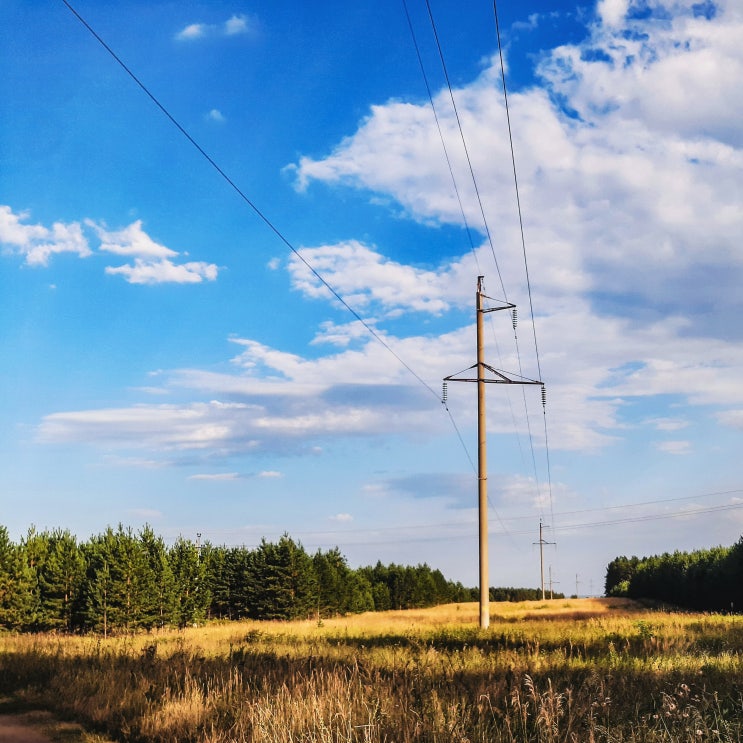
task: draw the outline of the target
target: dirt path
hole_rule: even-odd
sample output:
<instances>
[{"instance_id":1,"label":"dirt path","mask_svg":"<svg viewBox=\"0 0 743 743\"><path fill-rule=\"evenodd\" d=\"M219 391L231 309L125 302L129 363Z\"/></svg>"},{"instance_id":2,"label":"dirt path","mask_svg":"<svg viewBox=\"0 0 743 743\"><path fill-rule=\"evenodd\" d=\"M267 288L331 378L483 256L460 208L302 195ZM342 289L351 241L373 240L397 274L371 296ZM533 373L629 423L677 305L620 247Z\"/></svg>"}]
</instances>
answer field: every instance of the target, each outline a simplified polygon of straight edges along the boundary
<instances>
[{"instance_id":1,"label":"dirt path","mask_svg":"<svg viewBox=\"0 0 743 743\"><path fill-rule=\"evenodd\" d=\"M34 723L32 717L27 714L0 714L0 743L53 743L53 739L41 733L37 727L38 723Z\"/></svg>"},{"instance_id":2,"label":"dirt path","mask_svg":"<svg viewBox=\"0 0 743 743\"><path fill-rule=\"evenodd\" d=\"M42 710L33 710L22 712L11 711L5 712L0 710L0 743L112 743L107 737L87 732L78 724L59 720L50 713Z\"/></svg>"}]
</instances>

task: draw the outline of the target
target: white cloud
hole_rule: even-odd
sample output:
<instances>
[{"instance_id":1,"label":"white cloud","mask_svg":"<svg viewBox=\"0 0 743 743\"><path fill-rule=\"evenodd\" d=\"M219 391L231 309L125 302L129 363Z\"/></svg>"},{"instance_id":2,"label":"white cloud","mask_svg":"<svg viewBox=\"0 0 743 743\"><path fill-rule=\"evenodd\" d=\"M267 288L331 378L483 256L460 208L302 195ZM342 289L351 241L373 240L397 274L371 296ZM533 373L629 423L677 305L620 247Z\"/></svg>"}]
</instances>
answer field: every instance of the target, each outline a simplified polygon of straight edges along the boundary
<instances>
[{"instance_id":1,"label":"white cloud","mask_svg":"<svg viewBox=\"0 0 743 743\"><path fill-rule=\"evenodd\" d=\"M660 431L672 431L681 430L689 426L689 422L685 420L676 418L656 418L652 419L649 419L645 422Z\"/></svg>"},{"instance_id":2,"label":"white cloud","mask_svg":"<svg viewBox=\"0 0 743 743\"><path fill-rule=\"evenodd\" d=\"M100 241L99 252L134 258L134 264L105 268L105 273L112 275L122 275L130 283L138 284L175 283L195 283L216 280L219 268L214 264L199 262L175 263L172 259L177 257L180 253L156 242L143 230L142 221L138 220L118 231L111 231L87 218L83 223L95 232ZM25 224L28 213L15 214L9 206L0 205L0 244L10 246L16 252L25 256L25 264L32 266L48 266L52 255L63 253L73 253L82 258L93 255L79 222L65 223L57 222L50 228L37 224Z\"/></svg>"},{"instance_id":3,"label":"white cloud","mask_svg":"<svg viewBox=\"0 0 743 743\"><path fill-rule=\"evenodd\" d=\"M633 294L643 304L687 311L686 296L693 290L697 303L719 303L722 294L728 310L742 306L736 288L743 279L743 253L737 248L743 217L738 201L743 152L736 146L743 103L737 91L743 49L729 41L731 27L743 33L740 18L733 13L710 22L686 12L671 23L654 19L621 23L615 29L598 24L584 45L559 47L540 67L547 87L516 91L509 97L530 264L542 307L574 293L601 292L607 296ZM307 188L313 180L345 184L394 197L415 219L461 224L461 217L430 108L397 101L372 107L370 115L324 159L301 158L294 168L298 188ZM488 220L497 233L496 250L509 294L523 293L524 281L518 251L504 249L519 242L502 96L496 85L496 67L489 67L473 84L454 91ZM482 226L454 116L444 94L436 97L437 108L470 225ZM615 19L622 17L622 4L606 4L605 11ZM715 97L713 114L697 102ZM569 117L563 109L577 110L581 118ZM699 58L705 54L715 59L714 65ZM663 100L670 95L678 96L678 102ZM597 49L613 60L604 62ZM628 26L638 33L625 36Z\"/></svg>"},{"instance_id":4,"label":"white cloud","mask_svg":"<svg viewBox=\"0 0 743 743\"><path fill-rule=\"evenodd\" d=\"M142 228L142 220L137 220L124 229L117 231L108 231L92 221L88 221L89 226L95 230L101 242L99 250L112 253L117 255L150 259L163 259L175 257L179 253L154 241Z\"/></svg>"},{"instance_id":5,"label":"white cloud","mask_svg":"<svg viewBox=\"0 0 743 743\"><path fill-rule=\"evenodd\" d=\"M240 473L233 472L229 473L196 474L188 477L189 480L212 481L233 481L241 479Z\"/></svg>"},{"instance_id":6,"label":"white cloud","mask_svg":"<svg viewBox=\"0 0 743 743\"><path fill-rule=\"evenodd\" d=\"M614 27L618 26L626 17L629 5L629 0L599 0L597 11L602 21L605 26Z\"/></svg>"},{"instance_id":7,"label":"white cloud","mask_svg":"<svg viewBox=\"0 0 743 743\"><path fill-rule=\"evenodd\" d=\"M353 515L346 513L339 513L329 517L330 521L340 522L344 523L353 521Z\"/></svg>"},{"instance_id":8,"label":"white cloud","mask_svg":"<svg viewBox=\"0 0 743 743\"><path fill-rule=\"evenodd\" d=\"M217 109L211 109L207 115L207 119L219 123L224 123L226 120L222 112Z\"/></svg>"},{"instance_id":9,"label":"white cloud","mask_svg":"<svg viewBox=\"0 0 743 743\"><path fill-rule=\"evenodd\" d=\"M352 241L313 248L303 248L298 251L304 261L293 254L288 265L293 287L312 297L329 297L329 291L308 268L305 262L309 263L353 308L364 309L372 303L379 305L386 314L394 314L402 310L413 310L438 314L449 308L449 303L441 297L446 295L450 277L446 271L437 272L418 269L389 260L375 250L356 241Z\"/></svg>"},{"instance_id":10,"label":"white cloud","mask_svg":"<svg viewBox=\"0 0 743 743\"><path fill-rule=\"evenodd\" d=\"M224 22L219 24L193 23L186 26L175 34L176 40L185 42L192 41L209 37L220 37L225 36L230 37L248 34L254 30L255 25L246 15L232 15L229 19Z\"/></svg>"},{"instance_id":11,"label":"white cloud","mask_svg":"<svg viewBox=\"0 0 743 743\"><path fill-rule=\"evenodd\" d=\"M189 283L199 283L205 280L213 281L217 278L218 270L217 265L200 262L191 262L183 264L175 264L171 261L166 259L151 261L136 258L134 265L124 265L116 267L106 267L105 272L111 275L123 275L130 284Z\"/></svg>"},{"instance_id":12,"label":"white cloud","mask_svg":"<svg viewBox=\"0 0 743 743\"><path fill-rule=\"evenodd\" d=\"M208 25L201 23L194 23L188 25L176 34L176 39L185 41L198 39L204 37L208 32L210 28Z\"/></svg>"},{"instance_id":13,"label":"white cloud","mask_svg":"<svg viewBox=\"0 0 743 743\"><path fill-rule=\"evenodd\" d=\"M656 447L659 451L669 454L676 455L686 455L692 452L691 442L684 440L678 440L674 441L657 442Z\"/></svg>"},{"instance_id":14,"label":"white cloud","mask_svg":"<svg viewBox=\"0 0 743 743\"><path fill-rule=\"evenodd\" d=\"M224 33L229 36L248 33L251 29L247 17L243 15L234 15L224 23Z\"/></svg>"},{"instance_id":15,"label":"white cloud","mask_svg":"<svg viewBox=\"0 0 743 743\"><path fill-rule=\"evenodd\" d=\"M101 241L100 250L122 256L134 258L134 263L115 267L106 267L105 272L110 275L122 275L129 283L136 284L182 283L199 283L205 280L211 281L217 279L218 269L216 265L203 262L174 263L173 258L177 257L179 253L155 241L143 230L142 221L138 220L118 231L110 231L89 220L88 225L95 230Z\"/></svg>"},{"instance_id":16,"label":"white cloud","mask_svg":"<svg viewBox=\"0 0 743 743\"><path fill-rule=\"evenodd\" d=\"M82 258L90 256L91 252L80 224L76 222L69 223L55 222L51 229L38 224L24 224L28 216L28 212L14 213L10 206L0 204L0 244L9 246L16 252L24 256L26 264L32 266L47 266L51 257L56 254L73 253Z\"/></svg>"},{"instance_id":17,"label":"white cloud","mask_svg":"<svg viewBox=\"0 0 743 743\"><path fill-rule=\"evenodd\" d=\"M734 410L723 411L717 415L717 420L722 424L729 427L741 430L743 430L743 409L732 409Z\"/></svg>"},{"instance_id":18,"label":"white cloud","mask_svg":"<svg viewBox=\"0 0 743 743\"><path fill-rule=\"evenodd\" d=\"M282 472L271 470L266 471L261 471L257 476L264 479L278 479L283 477Z\"/></svg>"}]
</instances>

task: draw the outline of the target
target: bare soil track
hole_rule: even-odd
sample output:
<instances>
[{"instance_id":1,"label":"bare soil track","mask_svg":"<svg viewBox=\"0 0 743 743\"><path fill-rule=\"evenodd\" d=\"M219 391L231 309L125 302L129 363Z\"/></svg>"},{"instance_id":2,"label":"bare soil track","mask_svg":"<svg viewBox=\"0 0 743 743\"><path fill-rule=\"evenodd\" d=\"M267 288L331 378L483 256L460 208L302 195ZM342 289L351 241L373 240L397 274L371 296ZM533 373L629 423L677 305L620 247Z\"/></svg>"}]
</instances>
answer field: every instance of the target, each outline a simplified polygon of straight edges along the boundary
<instances>
[{"instance_id":1,"label":"bare soil track","mask_svg":"<svg viewBox=\"0 0 743 743\"><path fill-rule=\"evenodd\" d=\"M107 738L87 731L78 724L59 720L49 712L41 710L21 710L10 701L5 699L0 701L0 743L111 743Z\"/></svg>"},{"instance_id":2,"label":"bare soil track","mask_svg":"<svg viewBox=\"0 0 743 743\"><path fill-rule=\"evenodd\" d=\"M0 743L53 743L53 739L42 733L38 727L38 722L34 722L32 717L28 714L0 714Z\"/></svg>"}]
</instances>

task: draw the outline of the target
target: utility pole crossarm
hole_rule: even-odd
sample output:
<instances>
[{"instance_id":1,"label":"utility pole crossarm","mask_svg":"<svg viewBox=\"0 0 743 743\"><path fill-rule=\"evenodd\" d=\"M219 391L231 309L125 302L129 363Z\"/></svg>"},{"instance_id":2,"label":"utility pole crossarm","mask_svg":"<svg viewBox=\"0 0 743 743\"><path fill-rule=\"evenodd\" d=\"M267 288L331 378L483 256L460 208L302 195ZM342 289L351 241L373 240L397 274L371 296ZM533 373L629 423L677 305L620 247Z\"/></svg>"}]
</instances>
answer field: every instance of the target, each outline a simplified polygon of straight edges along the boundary
<instances>
[{"instance_id":1,"label":"utility pole crossarm","mask_svg":"<svg viewBox=\"0 0 743 743\"><path fill-rule=\"evenodd\" d=\"M534 385L544 386L543 382L539 380L534 380L511 373L507 373L497 369L483 362L481 365L476 364L462 371L452 375L444 377L444 381L465 382L478 382L500 384L511 384ZM492 379L484 377L463 377L457 376L475 369L479 368L489 371L496 377Z\"/></svg>"}]
</instances>

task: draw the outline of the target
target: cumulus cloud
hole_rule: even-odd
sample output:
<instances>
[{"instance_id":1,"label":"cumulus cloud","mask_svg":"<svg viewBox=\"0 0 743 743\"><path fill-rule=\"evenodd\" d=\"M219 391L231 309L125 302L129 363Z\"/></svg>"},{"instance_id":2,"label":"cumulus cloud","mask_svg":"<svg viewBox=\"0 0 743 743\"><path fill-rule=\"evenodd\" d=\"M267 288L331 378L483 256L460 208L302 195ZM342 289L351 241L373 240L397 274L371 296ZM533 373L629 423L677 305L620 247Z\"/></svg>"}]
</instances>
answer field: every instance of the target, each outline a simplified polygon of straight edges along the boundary
<instances>
[{"instance_id":1,"label":"cumulus cloud","mask_svg":"<svg viewBox=\"0 0 743 743\"><path fill-rule=\"evenodd\" d=\"M0 204L0 244L23 256L27 265L37 267L47 267L54 254L71 253L84 258L95 254L83 230L83 226L93 231L99 240L97 253L108 253L133 259L135 263L105 268L105 273L112 275L122 275L130 284L182 283L196 283L216 280L218 273L218 266L200 261L181 263L174 262L179 253L153 240L143 229L142 221L138 220L120 230L111 231L90 219L69 223L55 222L50 229L40 224L27 224L28 213L14 213L10 206Z\"/></svg>"},{"instance_id":2,"label":"cumulus cloud","mask_svg":"<svg viewBox=\"0 0 743 743\"><path fill-rule=\"evenodd\" d=\"M224 23L224 33L227 35L236 35L248 33L251 29L251 27L246 16L244 15L234 15Z\"/></svg>"},{"instance_id":3,"label":"cumulus cloud","mask_svg":"<svg viewBox=\"0 0 743 743\"><path fill-rule=\"evenodd\" d=\"M658 442L656 445L656 450L673 455L685 455L691 453L692 449L691 442L684 440L677 440L673 441Z\"/></svg>"},{"instance_id":4,"label":"cumulus cloud","mask_svg":"<svg viewBox=\"0 0 743 743\"><path fill-rule=\"evenodd\" d=\"M176 34L176 39L183 41L198 39L206 35L209 28L206 24L200 23L194 23L186 26Z\"/></svg>"},{"instance_id":5,"label":"cumulus cloud","mask_svg":"<svg viewBox=\"0 0 743 743\"><path fill-rule=\"evenodd\" d=\"M728 316L742 305L737 288L743 279L743 255L737 247L743 221L737 198L743 156L739 138L743 99L737 93L743 51L731 39L743 31L741 16L729 7L713 19L693 15L693 4L675 3L671 20L661 11L641 20L621 2L606 2L588 38L580 44L563 46L546 55L540 69L544 85L512 92L509 98L532 278L542 307L563 303L566 297L582 295L603 303L602 312L612 303L623 311L685 312L686 297L692 292L698 305L725 303ZM461 224L461 215L430 107L394 101L374 107L355 133L340 142L325 158L302 157L293 167L298 189L308 189L313 181L345 185L393 197L415 220ZM524 278L517 251L502 248L519 243L503 102L495 65L487 68L475 82L453 91L490 225L497 225L497 253L509 294L524 296ZM434 97L469 224L483 229L448 92ZM735 333L734 323L723 320L716 332Z\"/></svg>"},{"instance_id":6,"label":"cumulus cloud","mask_svg":"<svg viewBox=\"0 0 743 743\"><path fill-rule=\"evenodd\" d=\"M87 224L95 231L100 240L100 251L135 259L134 263L114 267L109 266L104 269L106 274L123 276L127 282L135 284L186 283L199 283L205 280L212 281L218 277L218 266L204 262L176 263L173 259L178 257L179 253L153 240L143 229L142 221L138 220L121 230L111 231L89 219Z\"/></svg>"},{"instance_id":7,"label":"cumulus cloud","mask_svg":"<svg viewBox=\"0 0 743 743\"><path fill-rule=\"evenodd\" d=\"M105 272L111 275L123 275L130 284L189 283L199 283L205 280L213 281L217 278L218 270L216 265L203 262L190 262L183 264L175 264L169 260L149 261L136 257L134 265L124 265L116 267L106 267Z\"/></svg>"},{"instance_id":8,"label":"cumulus cloud","mask_svg":"<svg viewBox=\"0 0 743 743\"><path fill-rule=\"evenodd\" d=\"M689 426L689 422L685 420L677 418L656 418L647 420L646 423L661 431L672 431L681 430Z\"/></svg>"},{"instance_id":9,"label":"cumulus cloud","mask_svg":"<svg viewBox=\"0 0 743 743\"><path fill-rule=\"evenodd\" d=\"M386 313L393 316L403 310L412 310L438 314L450 308L448 291L450 275L448 270L436 271L422 270L387 259L373 248L354 240L342 243L298 250L300 256L294 255L290 258L289 267L293 287L314 298L320 297L328 299L329 291L308 268L309 263L353 308L364 309L374 303Z\"/></svg>"},{"instance_id":10,"label":"cumulus cloud","mask_svg":"<svg viewBox=\"0 0 743 743\"><path fill-rule=\"evenodd\" d=\"M201 22L189 24L176 33L175 37L177 41L187 42L210 37L228 37L248 34L254 31L255 24L244 14L232 16L224 22L211 24Z\"/></svg>"},{"instance_id":11,"label":"cumulus cloud","mask_svg":"<svg viewBox=\"0 0 743 743\"><path fill-rule=\"evenodd\" d=\"M68 223L56 222L50 228L37 224L27 224L28 212L14 213L10 206L0 204L0 244L23 256L27 265L47 267L51 257L56 254L71 253L83 258L92 254L79 222Z\"/></svg>"},{"instance_id":12,"label":"cumulus cloud","mask_svg":"<svg viewBox=\"0 0 743 743\"><path fill-rule=\"evenodd\" d=\"M241 474L234 472L228 473L217 473L195 474L188 477L189 480L208 481L215 481L219 482L224 481L233 481L241 479Z\"/></svg>"},{"instance_id":13,"label":"cumulus cloud","mask_svg":"<svg viewBox=\"0 0 743 743\"><path fill-rule=\"evenodd\" d=\"M743 409L732 409L734 410L723 411L717 415L717 420L722 424L726 426L741 430L743 430Z\"/></svg>"},{"instance_id":14,"label":"cumulus cloud","mask_svg":"<svg viewBox=\"0 0 743 743\"><path fill-rule=\"evenodd\" d=\"M176 256L177 252L155 242L142 228L142 221L138 220L120 231L108 231L91 221L87 222L97 233L101 241L100 250L124 256L136 256L141 258L156 259L168 258Z\"/></svg>"}]
</instances>

